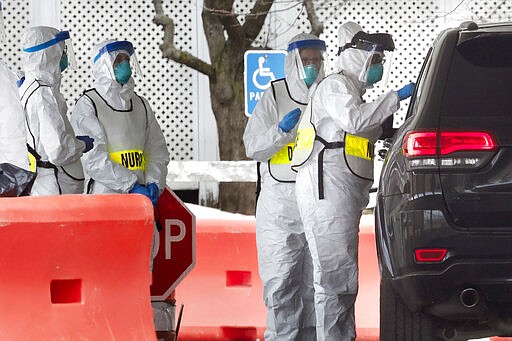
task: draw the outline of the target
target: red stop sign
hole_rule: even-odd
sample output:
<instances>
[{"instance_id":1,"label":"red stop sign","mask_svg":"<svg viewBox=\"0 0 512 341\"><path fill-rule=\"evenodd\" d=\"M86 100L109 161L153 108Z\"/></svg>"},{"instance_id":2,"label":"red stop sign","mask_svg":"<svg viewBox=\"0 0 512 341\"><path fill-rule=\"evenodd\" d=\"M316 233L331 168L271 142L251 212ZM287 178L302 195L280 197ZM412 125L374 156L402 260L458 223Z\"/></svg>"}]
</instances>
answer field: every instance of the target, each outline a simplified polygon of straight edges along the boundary
<instances>
[{"instance_id":1,"label":"red stop sign","mask_svg":"<svg viewBox=\"0 0 512 341\"><path fill-rule=\"evenodd\" d=\"M161 229L159 233L159 250L154 260L152 276L153 280L150 288L152 300L163 300L167 298L181 281L193 268L195 264L195 217L188 209L182 201L170 190L166 188L160 197L155 212L155 218L159 221Z\"/></svg>"}]
</instances>

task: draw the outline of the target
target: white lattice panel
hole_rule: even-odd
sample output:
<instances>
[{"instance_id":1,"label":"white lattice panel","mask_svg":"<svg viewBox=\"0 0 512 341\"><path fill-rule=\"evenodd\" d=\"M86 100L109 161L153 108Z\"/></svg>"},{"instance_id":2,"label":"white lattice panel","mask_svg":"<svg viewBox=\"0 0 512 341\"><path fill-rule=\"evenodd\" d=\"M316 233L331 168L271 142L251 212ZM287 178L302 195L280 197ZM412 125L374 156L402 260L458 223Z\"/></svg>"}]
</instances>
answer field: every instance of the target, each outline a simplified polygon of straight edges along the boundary
<instances>
[{"instance_id":1,"label":"white lattice panel","mask_svg":"<svg viewBox=\"0 0 512 341\"><path fill-rule=\"evenodd\" d=\"M93 45L107 39L129 39L134 45L144 78L135 78L137 92L149 100L164 133L173 160L188 160L194 158L193 141L194 114L191 110L193 98L192 75L191 70L174 62L163 59L159 47L163 34L161 28L153 23L154 9L152 2L145 0L128 1L122 0L103 0L99 1L81 0L61 1L61 19L64 25L71 33L79 67L78 70L66 72L63 82L63 91L67 99L75 98L84 90L92 86L91 55ZM190 50L193 30L190 26L190 1L174 1L165 3L165 11L172 17L178 18L176 22L176 44L186 50Z\"/></svg>"},{"instance_id":2,"label":"white lattice panel","mask_svg":"<svg viewBox=\"0 0 512 341\"><path fill-rule=\"evenodd\" d=\"M512 16L512 1L509 0L501 1L473 0L467 2L466 6L465 6L470 14L471 19L477 22L487 22L506 21L510 21Z\"/></svg>"},{"instance_id":3,"label":"white lattice panel","mask_svg":"<svg viewBox=\"0 0 512 341\"><path fill-rule=\"evenodd\" d=\"M19 70L21 55L20 53L21 47L20 37L28 26L28 4L26 0L1 0L2 3L4 22L6 33L6 44L0 46L1 56L2 60L10 66L13 71Z\"/></svg>"}]
</instances>

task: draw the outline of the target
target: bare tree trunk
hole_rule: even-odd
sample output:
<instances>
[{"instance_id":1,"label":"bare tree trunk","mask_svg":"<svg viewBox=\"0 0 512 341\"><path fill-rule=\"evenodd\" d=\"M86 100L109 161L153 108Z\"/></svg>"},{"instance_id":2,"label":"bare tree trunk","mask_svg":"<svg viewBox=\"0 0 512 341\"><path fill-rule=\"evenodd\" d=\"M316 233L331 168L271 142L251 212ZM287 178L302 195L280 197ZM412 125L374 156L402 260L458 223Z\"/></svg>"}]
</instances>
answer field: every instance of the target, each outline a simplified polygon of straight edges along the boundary
<instances>
[{"instance_id":1,"label":"bare tree trunk","mask_svg":"<svg viewBox=\"0 0 512 341\"><path fill-rule=\"evenodd\" d=\"M239 182L235 183L219 183L219 208L224 211L250 215L254 215L256 206L256 187L255 183L249 182Z\"/></svg>"},{"instance_id":2,"label":"bare tree trunk","mask_svg":"<svg viewBox=\"0 0 512 341\"><path fill-rule=\"evenodd\" d=\"M212 109L215 114L219 133L220 160L247 160L243 139L243 134L247 122L247 118L244 113L243 63L238 62L243 59L244 51L236 48L231 48L228 43L219 56L219 63L215 64L216 70L216 80L210 82ZM219 208L225 211L249 214L255 214L255 183L221 183L219 189Z\"/></svg>"}]
</instances>

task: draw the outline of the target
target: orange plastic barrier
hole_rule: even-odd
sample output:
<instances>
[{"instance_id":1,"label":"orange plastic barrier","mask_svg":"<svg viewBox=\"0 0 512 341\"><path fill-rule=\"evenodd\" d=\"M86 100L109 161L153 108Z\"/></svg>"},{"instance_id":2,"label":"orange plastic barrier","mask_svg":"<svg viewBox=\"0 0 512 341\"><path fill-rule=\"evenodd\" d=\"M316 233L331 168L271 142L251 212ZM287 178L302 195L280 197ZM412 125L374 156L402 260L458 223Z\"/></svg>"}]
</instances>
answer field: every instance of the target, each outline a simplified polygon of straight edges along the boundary
<instances>
[{"instance_id":1,"label":"orange plastic barrier","mask_svg":"<svg viewBox=\"0 0 512 341\"><path fill-rule=\"evenodd\" d=\"M257 270L257 260L255 240L255 219L242 220L202 219L196 218L196 266L177 287L175 291L177 306L184 304L184 310L179 333L179 341L196 340L254 340L258 337L263 341L263 332L265 324L265 309L262 299L262 285Z\"/></svg>"},{"instance_id":2,"label":"orange plastic barrier","mask_svg":"<svg viewBox=\"0 0 512 341\"><path fill-rule=\"evenodd\" d=\"M206 219L198 217L196 221L196 267L175 289L177 306L185 305L179 333L179 341L236 340L262 340L266 322L266 313L262 296L262 284L258 274L254 219L227 220L217 219ZM360 289L356 303L356 321L358 341L378 341L379 325L379 277L373 228L373 216L363 216L360 227L359 262Z\"/></svg>"},{"instance_id":3,"label":"orange plastic barrier","mask_svg":"<svg viewBox=\"0 0 512 341\"><path fill-rule=\"evenodd\" d=\"M0 198L0 340L156 340L149 290L151 279L149 268L150 251L153 227L153 208L150 200L138 195L64 195L42 197Z\"/></svg>"}]
</instances>

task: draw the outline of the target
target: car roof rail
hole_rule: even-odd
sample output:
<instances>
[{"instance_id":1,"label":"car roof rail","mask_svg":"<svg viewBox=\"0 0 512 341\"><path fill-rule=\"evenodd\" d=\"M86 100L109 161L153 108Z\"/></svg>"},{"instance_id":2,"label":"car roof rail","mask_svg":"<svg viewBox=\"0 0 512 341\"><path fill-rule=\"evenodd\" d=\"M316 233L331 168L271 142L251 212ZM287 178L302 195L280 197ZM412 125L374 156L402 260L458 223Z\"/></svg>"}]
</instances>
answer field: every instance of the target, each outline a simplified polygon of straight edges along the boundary
<instances>
[{"instance_id":1,"label":"car roof rail","mask_svg":"<svg viewBox=\"0 0 512 341\"><path fill-rule=\"evenodd\" d=\"M465 30L475 30L479 29L478 25L475 22L471 21L464 21L466 22L462 22L459 26L460 29Z\"/></svg>"}]
</instances>

